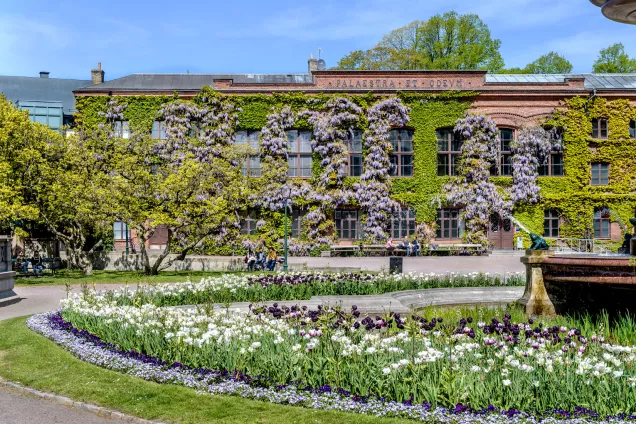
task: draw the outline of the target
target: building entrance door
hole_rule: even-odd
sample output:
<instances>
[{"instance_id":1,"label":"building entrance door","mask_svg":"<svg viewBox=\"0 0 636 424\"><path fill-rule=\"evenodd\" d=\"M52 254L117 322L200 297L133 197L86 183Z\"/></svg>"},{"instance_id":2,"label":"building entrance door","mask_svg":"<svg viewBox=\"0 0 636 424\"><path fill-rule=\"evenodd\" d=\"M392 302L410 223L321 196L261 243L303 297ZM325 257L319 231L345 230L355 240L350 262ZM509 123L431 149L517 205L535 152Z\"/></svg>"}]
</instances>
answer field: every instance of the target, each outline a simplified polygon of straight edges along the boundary
<instances>
[{"instance_id":1,"label":"building entrance door","mask_svg":"<svg viewBox=\"0 0 636 424\"><path fill-rule=\"evenodd\" d=\"M514 236L515 230L513 222L508 218L504 218L497 214L493 214L490 218L489 239L492 245L492 248L497 250L506 249L513 249Z\"/></svg>"}]
</instances>

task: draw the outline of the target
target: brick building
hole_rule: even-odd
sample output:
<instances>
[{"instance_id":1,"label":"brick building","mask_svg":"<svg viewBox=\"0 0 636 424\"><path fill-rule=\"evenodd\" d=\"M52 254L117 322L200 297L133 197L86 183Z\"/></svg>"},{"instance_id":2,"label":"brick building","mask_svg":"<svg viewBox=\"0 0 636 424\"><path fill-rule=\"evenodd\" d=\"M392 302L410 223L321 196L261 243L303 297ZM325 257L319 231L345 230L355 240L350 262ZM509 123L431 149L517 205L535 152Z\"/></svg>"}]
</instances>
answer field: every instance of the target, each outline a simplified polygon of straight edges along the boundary
<instances>
[{"instance_id":1,"label":"brick building","mask_svg":"<svg viewBox=\"0 0 636 424\"><path fill-rule=\"evenodd\" d=\"M636 110L636 74L626 75L592 74L516 75L487 74L483 71L346 71L324 70L324 62L309 59L309 73L282 75L223 74L136 74L75 90L75 97L122 96L129 101L140 96L171 96L175 93L183 99L193 98L206 85L221 93L234 96L248 96L299 93L309 96L327 93L344 93L352 96L372 94L379 97L408 93L421 104L430 101L444 101L444 93L465 93L469 111L490 116L496 122L500 132L501 144L498 184L506 185L513 171L509 146L522 126L541 124L572 98L616 100L623 99ZM636 112L624 123L608 116L591 118L593 129L588 138L589 152L584 171L588 177L568 175L569 139L565 139L565 151L551 153L548 163L539 168L540 183L549 202L537 205L532 211L533 221L524 221L528 211L516 211L513 216L536 232L542 232L545 237L562 237L559 231L565 220L588 219L589 235L601 240L616 241L622 238L625 228L618 214L607 215L615 202L636 204L636 187L623 179L633 177L620 171L605 157L596 161L596 150L614 142L610 133L618 125L625 125L624 134L630 133L627 144L636 142ZM460 147L452 132L452 123L436 128L425 116L406 128L395 129L391 135L395 150L392 159L395 166L392 171L396 179L420 178L435 182L443 181L453 174ZM290 131L288 135L293 152L290 156L290 179L311 176L311 131ZM460 240L463 227L456 209L440 208L434 218L437 225L437 243L454 243ZM588 195L590 200L588 215L564 217L558 211L558 202L567 202L557 188L550 193L550 186L558 187L561 180L568 180L568 187L575 187L582 203ZM360 237L360 212L354 209L334 210L335 229L340 243L348 243ZM512 249L518 229L513 220L493 215L489 237L495 249ZM406 200L401 219L394 219L391 231L393 238L400 239L413 233L419 211L411 207ZM362 174L362 131L354 132L349 144L349 171L352 178ZM237 142L258 144L258 128L240 127L237 132ZM435 158L418 168L418 146L425 143L438 150ZM246 158L243 173L257 177L261 174L258 157ZM121 249L126 234L125 223L115 223L116 246ZM302 211L294 211L292 230L294 236L301 232ZM243 227L245 234L253 232L257 215L247 215ZM407 188L402 198L426 200L417 190ZM158 234L149 247L159 247L168 242L168 234ZM154 121L152 131L153 138L164 137L160 121ZM123 136L127 136L127 124L122 122ZM418 138L418 131L427 131L427 136Z\"/></svg>"}]
</instances>

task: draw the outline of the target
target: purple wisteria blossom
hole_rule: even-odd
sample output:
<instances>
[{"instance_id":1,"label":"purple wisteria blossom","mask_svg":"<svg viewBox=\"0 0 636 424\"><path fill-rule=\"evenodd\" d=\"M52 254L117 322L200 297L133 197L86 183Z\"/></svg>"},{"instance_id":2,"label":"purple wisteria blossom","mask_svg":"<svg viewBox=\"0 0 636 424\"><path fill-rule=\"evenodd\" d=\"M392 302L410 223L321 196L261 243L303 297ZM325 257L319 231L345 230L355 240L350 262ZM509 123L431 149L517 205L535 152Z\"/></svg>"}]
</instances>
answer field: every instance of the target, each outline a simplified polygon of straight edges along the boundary
<instances>
[{"instance_id":1,"label":"purple wisteria blossom","mask_svg":"<svg viewBox=\"0 0 636 424\"><path fill-rule=\"evenodd\" d=\"M539 194L540 188L537 184L538 170L539 165L545 164L551 151L557 151L561 149L561 144L559 139L555 130L546 130L539 126L535 127L524 128L519 131L517 138L511 146L513 170L513 184L511 188L511 198L513 202L517 202L526 201L530 203L535 203L539 201Z\"/></svg>"},{"instance_id":2,"label":"purple wisteria blossom","mask_svg":"<svg viewBox=\"0 0 636 424\"><path fill-rule=\"evenodd\" d=\"M262 128L260 149L263 186L252 196L253 205L274 211L280 211L286 206L291 207L300 200L309 198L312 188L304 181L288 181L288 148L286 131L294 126L297 118L288 105L279 112L273 110L267 117L267 124Z\"/></svg>"},{"instance_id":3,"label":"purple wisteria blossom","mask_svg":"<svg viewBox=\"0 0 636 424\"><path fill-rule=\"evenodd\" d=\"M164 104L158 114L164 119L166 138L155 144L155 151L158 156L173 163L178 167L185 160L186 156L191 156L201 163L210 163L215 158L222 156L223 147L231 145L234 141L234 132L238 122L237 118L239 109L231 102L214 97L199 105L189 101L176 101Z\"/></svg>"},{"instance_id":4,"label":"purple wisteria blossom","mask_svg":"<svg viewBox=\"0 0 636 424\"><path fill-rule=\"evenodd\" d=\"M457 177L451 179L442 189L447 193L446 201L453 206L462 208L461 215L466 224L466 230L465 238L468 243L481 244L485 249L489 246L488 231L490 214L497 213L503 216L510 216L511 206L490 180L490 167L498 162L500 146L500 141L495 121L485 116L467 114L464 118L459 119L454 130L463 140L460 163Z\"/></svg>"},{"instance_id":5,"label":"purple wisteria blossom","mask_svg":"<svg viewBox=\"0 0 636 424\"><path fill-rule=\"evenodd\" d=\"M311 143L313 151L318 154L321 161L321 173L310 196L310 200L318 204L303 219L308 228L307 235L310 241L322 244L327 244L331 242L333 229L328 220L328 211L350 202L356 198L351 190L343 188L343 180L348 174L348 156L346 143L347 134L360 120L362 109L348 99L338 97L328 101L322 110L306 110L300 115L307 117L308 121L313 127L313 138Z\"/></svg>"},{"instance_id":6,"label":"purple wisteria blossom","mask_svg":"<svg viewBox=\"0 0 636 424\"><path fill-rule=\"evenodd\" d=\"M361 182L354 184L357 199L363 211L366 211L366 217L363 224L366 236L373 242L384 242L387 238L387 230L390 224L392 214L400 210L400 205L391 198L391 182L389 173L391 164L390 155L393 149L389 137L390 130L395 127L402 127L408 123L410 110L397 98L390 98L379 102L370 109L367 116L369 124L368 130L365 132L364 141L367 151L364 161L364 173L361 177Z\"/></svg>"}]
</instances>

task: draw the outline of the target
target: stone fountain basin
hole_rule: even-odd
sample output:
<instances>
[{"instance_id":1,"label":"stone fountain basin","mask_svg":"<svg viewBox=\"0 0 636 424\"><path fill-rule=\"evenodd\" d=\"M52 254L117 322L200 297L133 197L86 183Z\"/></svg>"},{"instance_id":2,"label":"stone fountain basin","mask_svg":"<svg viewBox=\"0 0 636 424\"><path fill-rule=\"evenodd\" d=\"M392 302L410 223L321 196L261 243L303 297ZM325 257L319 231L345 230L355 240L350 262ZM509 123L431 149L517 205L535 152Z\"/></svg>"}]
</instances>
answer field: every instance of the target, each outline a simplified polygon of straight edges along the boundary
<instances>
[{"instance_id":1,"label":"stone fountain basin","mask_svg":"<svg viewBox=\"0 0 636 424\"><path fill-rule=\"evenodd\" d=\"M527 280L525 293L521 301L526 305L526 312L533 314L578 314L585 313L596 314L604 310L611 315L625 312L636 313L636 258L628 255L582 254L559 254L549 251L544 252L529 252L521 259L527 268Z\"/></svg>"}]
</instances>

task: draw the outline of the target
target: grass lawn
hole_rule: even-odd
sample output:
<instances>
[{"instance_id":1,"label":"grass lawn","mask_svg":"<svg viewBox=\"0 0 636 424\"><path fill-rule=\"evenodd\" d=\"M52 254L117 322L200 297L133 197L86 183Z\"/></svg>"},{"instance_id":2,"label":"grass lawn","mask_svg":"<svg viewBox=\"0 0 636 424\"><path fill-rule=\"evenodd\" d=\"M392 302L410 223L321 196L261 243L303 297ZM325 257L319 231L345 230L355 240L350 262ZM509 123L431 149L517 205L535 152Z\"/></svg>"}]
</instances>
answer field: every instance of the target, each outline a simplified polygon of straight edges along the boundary
<instances>
[{"instance_id":1,"label":"grass lawn","mask_svg":"<svg viewBox=\"0 0 636 424\"><path fill-rule=\"evenodd\" d=\"M183 282L189 278L193 280L198 280L203 277L214 276L218 276L229 271L162 271L158 276L147 276L137 271L94 271L93 275L89 276L82 275L81 271L71 270L60 270L54 275L46 274L42 277L38 278L32 276L25 278L18 274L15 280L15 286L22 286L58 285L73 284L106 284L110 283L117 284L159 283Z\"/></svg>"},{"instance_id":2,"label":"grass lawn","mask_svg":"<svg viewBox=\"0 0 636 424\"><path fill-rule=\"evenodd\" d=\"M75 400L99 405L143 418L168 422L191 423L347 423L351 424L366 423L412 423L412 421L392 419L381 419L369 416L278 405L235 397L214 396L196 393L193 389L170 385L161 385L104 369L82 362L50 341L28 329L25 324L26 317L0 321L0 377L29 387L70 397Z\"/></svg>"}]
</instances>

